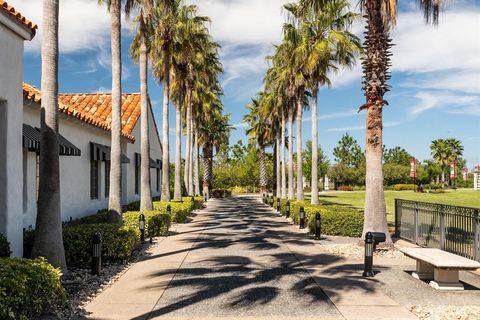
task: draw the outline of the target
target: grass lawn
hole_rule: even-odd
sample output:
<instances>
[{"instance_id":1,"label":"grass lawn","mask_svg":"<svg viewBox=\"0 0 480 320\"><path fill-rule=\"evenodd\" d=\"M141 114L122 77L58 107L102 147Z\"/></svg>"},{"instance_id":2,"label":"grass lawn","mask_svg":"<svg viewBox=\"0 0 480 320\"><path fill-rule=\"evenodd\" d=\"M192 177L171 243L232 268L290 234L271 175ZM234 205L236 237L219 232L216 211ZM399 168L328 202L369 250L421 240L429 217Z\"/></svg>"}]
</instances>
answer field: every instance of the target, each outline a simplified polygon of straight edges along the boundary
<instances>
[{"instance_id":1,"label":"grass lawn","mask_svg":"<svg viewBox=\"0 0 480 320\"><path fill-rule=\"evenodd\" d=\"M445 204L480 208L480 192L471 190L460 190L456 191L449 191L445 193L434 194L426 193L415 193L412 191L385 191L385 196L387 212L387 219L389 223L394 223L394 210L395 198L411 200ZM319 194L320 200L337 203L348 204L360 210L364 210L365 191L339 192L332 191L332 192L323 193ZM309 193L306 198L310 199Z\"/></svg>"}]
</instances>

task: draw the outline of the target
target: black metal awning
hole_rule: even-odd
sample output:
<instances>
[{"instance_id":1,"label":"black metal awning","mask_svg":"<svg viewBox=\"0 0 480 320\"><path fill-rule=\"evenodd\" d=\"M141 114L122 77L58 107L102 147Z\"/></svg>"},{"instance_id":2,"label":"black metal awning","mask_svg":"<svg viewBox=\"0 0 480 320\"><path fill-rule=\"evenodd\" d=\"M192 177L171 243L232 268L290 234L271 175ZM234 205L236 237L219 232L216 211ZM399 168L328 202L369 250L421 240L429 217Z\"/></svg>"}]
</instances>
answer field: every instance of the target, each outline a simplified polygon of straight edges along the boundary
<instances>
[{"instance_id":1,"label":"black metal awning","mask_svg":"<svg viewBox=\"0 0 480 320\"><path fill-rule=\"evenodd\" d=\"M162 165L161 164L161 160L157 159L158 160L152 160L154 159L150 158L150 168L156 168L161 169ZM139 167L140 167L141 159L141 154L137 153L135 153L135 165Z\"/></svg>"},{"instance_id":2,"label":"black metal awning","mask_svg":"<svg viewBox=\"0 0 480 320\"><path fill-rule=\"evenodd\" d=\"M39 153L40 149L41 134L39 129L23 123L23 147L29 151ZM68 156L81 156L81 150L74 145L60 134L58 134L59 151L59 155Z\"/></svg>"},{"instance_id":3,"label":"black metal awning","mask_svg":"<svg viewBox=\"0 0 480 320\"><path fill-rule=\"evenodd\" d=\"M91 148L91 160L108 161L110 161L110 157L111 149L110 147L105 145L99 144L92 142L90 142ZM130 163L130 159L125 155L122 152L121 157L121 163Z\"/></svg>"}]
</instances>

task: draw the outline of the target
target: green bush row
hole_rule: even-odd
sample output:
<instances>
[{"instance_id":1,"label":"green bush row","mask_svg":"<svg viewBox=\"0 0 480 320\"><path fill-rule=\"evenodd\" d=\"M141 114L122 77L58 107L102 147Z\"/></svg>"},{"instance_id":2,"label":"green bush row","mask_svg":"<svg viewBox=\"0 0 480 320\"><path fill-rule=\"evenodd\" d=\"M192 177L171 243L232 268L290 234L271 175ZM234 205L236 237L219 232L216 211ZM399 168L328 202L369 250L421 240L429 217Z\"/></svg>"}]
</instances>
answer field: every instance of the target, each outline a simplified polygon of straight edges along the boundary
<instances>
[{"instance_id":1,"label":"green bush row","mask_svg":"<svg viewBox=\"0 0 480 320\"><path fill-rule=\"evenodd\" d=\"M396 184L394 185L385 187L386 190L403 191L411 190L415 190L416 187L415 184Z\"/></svg>"},{"instance_id":2,"label":"green bush row","mask_svg":"<svg viewBox=\"0 0 480 320\"><path fill-rule=\"evenodd\" d=\"M216 198L222 198L231 197L232 193L233 192L229 189L213 189L211 192L211 197Z\"/></svg>"},{"instance_id":3,"label":"green bush row","mask_svg":"<svg viewBox=\"0 0 480 320\"><path fill-rule=\"evenodd\" d=\"M258 187L246 186L233 186L235 187L230 187L228 190L234 195L240 194L251 193L255 193L259 192L259 188Z\"/></svg>"},{"instance_id":4,"label":"green bush row","mask_svg":"<svg viewBox=\"0 0 480 320\"><path fill-rule=\"evenodd\" d=\"M60 270L53 267L42 258L33 260L28 259L8 258L0 258L0 319L36 319L43 315L50 314L54 314L65 306L67 299L65 291L61 284L61 274Z\"/></svg>"},{"instance_id":5,"label":"green bush row","mask_svg":"<svg viewBox=\"0 0 480 320\"><path fill-rule=\"evenodd\" d=\"M9 257L11 253L10 249L10 245L6 237L1 232L0 235L0 258L3 257Z\"/></svg>"},{"instance_id":6,"label":"green bush row","mask_svg":"<svg viewBox=\"0 0 480 320\"><path fill-rule=\"evenodd\" d=\"M305 201L298 201L294 200L280 199L281 213L285 216L287 202L290 202L290 217L295 224L299 224L300 217L299 213L302 206L304 207L306 223L312 233L315 231L315 216L317 212L321 214L321 234L357 237L361 236L363 228L364 218L363 214L354 208L343 205L341 205L325 202L318 205L313 205ZM276 208L276 198L274 198L274 208Z\"/></svg>"}]
</instances>

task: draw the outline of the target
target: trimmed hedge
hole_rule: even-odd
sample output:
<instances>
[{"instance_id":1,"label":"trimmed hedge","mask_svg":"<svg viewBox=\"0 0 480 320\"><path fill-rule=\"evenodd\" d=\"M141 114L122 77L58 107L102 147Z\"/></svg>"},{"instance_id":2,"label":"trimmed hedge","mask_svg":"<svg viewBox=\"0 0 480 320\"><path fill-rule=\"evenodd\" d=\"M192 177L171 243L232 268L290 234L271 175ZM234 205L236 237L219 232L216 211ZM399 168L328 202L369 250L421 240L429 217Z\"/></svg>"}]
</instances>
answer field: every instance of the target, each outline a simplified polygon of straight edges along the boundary
<instances>
[{"instance_id":1,"label":"trimmed hedge","mask_svg":"<svg viewBox=\"0 0 480 320\"><path fill-rule=\"evenodd\" d=\"M67 299L65 291L61 284L61 274L60 270L53 267L42 258L33 260L28 259L10 258L0 258L0 319L35 319L43 315L49 314L53 314L60 310L66 305Z\"/></svg>"},{"instance_id":2,"label":"trimmed hedge","mask_svg":"<svg viewBox=\"0 0 480 320\"><path fill-rule=\"evenodd\" d=\"M132 211L123 213L124 226L129 227L133 229L138 229L139 224L139 220L140 214L144 214L145 218L145 235L154 237L159 236L167 236L171 223L171 218L168 214L157 211Z\"/></svg>"},{"instance_id":3,"label":"trimmed hedge","mask_svg":"<svg viewBox=\"0 0 480 320\"><path fill-rule=\"evenodd\" d=\"M211 192L211 197L216 198L224 198L231 197L232 193L232 191L228 189L213 189Z\"/></svg>"},{"instance_id":4,"label":"trimmed hedge","mask_svg":"<svg viewBox=\"0 0 480 320\"><path fill-rule=\"evenodd\" d=\"M0 233L0 258L3 257L9 257L11 253L10 249L10 245L7 239L4 235Z\"/></svg>"},{"instance_id":5,"label":"trimmed hedge","mask_svg":"<svg viewBox=\"0 0 480 320\"><path fill-rule=\"evenodd\" d=\"M140 244L140 232L137 228L104 223L106 224L91 224L70 226L63 228L63 239L67 264L80 264L89 262L91 258L92 235L97 232L101 233L102 237L102 261L115 261L128 259L132 254L135 249L139 248Z\"/></svg>"},{"instance_id":6,"label":"trimmed hedge","mask_svg":"<svg viewBox=\"0 0 480 320\"><path fill-rule=\"evenodd\" d=\"M310 232L314 232L315 215L318 211L321 215L321 229L322 234L356 237L360 237L363 231L364 215L354 208L342 205L339 205L327 202L317 205L311 205L310 203L303 201L280 199L281 211L282 215L285 215L285 208L288 201L290 202L290 217L295 224L299 224L299 215L300 207L303 206L305 211L306 224L309 228ZM276 198L274 198L274 203L276 203Z\"/></svg>"},{"instance_id":7,"label":"trimmed hedge","mask_svg":"<svg viewBox=\"0 0 480 320\"><path fill-rule=\"evenodd\" d=\"M171 211L171 220L175 222L182 223L186 222L188 217L193 209L194 205L191 201L180 202L176 202L172 201L170 202L162 201L158 201L153 203L154 210L166 213L166 209L168 205L170 205Z\"/></svg>"}]
</instances>

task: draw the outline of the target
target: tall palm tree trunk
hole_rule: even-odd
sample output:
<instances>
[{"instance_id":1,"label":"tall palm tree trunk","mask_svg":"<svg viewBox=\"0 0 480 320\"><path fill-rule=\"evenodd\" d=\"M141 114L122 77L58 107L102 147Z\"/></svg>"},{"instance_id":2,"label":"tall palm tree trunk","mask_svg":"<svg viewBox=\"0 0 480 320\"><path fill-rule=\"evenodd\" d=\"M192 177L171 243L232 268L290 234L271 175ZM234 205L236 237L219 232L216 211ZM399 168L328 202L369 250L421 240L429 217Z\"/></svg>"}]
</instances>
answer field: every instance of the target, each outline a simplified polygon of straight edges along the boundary
<instances>
[{"instance_id":1,"label":"tall palm tree trunk","mask_svg":"<svg viewBox=\"0 0 480 320\"><path fill-rule=\"evenodd\" d=\"M286 163L285 148L285 133L286 125L285 112L282 112L281 133L281 144L280 142L281 150L281 183L281 197L285 199L286 197L287 199L287 187L286 170L286 166L285 161Z\"/></svg>"},{"instance_id":2,"label":"tall palm tree trunk","mask_svg":"<svg viewBox=\"0 0 480 320\"><path fill-rule=\"evenodd\" d=\"M312 92L312 102L311 106L312 120L312 128L311 126L312 134L312 155L311 178L311 204L319 204L318 189L318 141L317 118L317 105L318 85L314 85Z\"/></svg>"},{"instance_id":3,"label":"tall palm tree trunk","mask_svg":"<svg viewBox=\"0 0 480 320\"><path fill-rule=\"evenodd\" d=\"M304 201L303 182L303 175L302 154L302 139L301 135L302 131L302 124L303 104L301 98L297 103L296 131L297 147L297 201Z\"/></svg>"},{"instance_id":4,"label":"tall palm tree trunk","mask_svg":"<svg viewBox=\"0 0 480 320\"><path fill-rule=\"evenodd\" d=\"M194 133L194 187L194 191L195 195L200 195L199 174L199 166L200 168L199 161L199 156L198 135L198 130L195 126Z\"/></svg>"},{"instance_id":5,"label":"tall palm tree trunk","mask_svg":"<svg viewBox=\"0 0 480 320\"><path fill-rule=\"evenodd\" d=\"M276 187L276 195L277 197L281 197L281 149L281 143L280 132L277 132L276 137Z\"/></svg>"},{"instance_id":6,"label":"tall palm tree trunk","mask_svg":"<svg viewBox=\"0 0 480 320\"><path fill-rule=\"evenodd\" d=\"M58 34L59 0L43 0L43 21L42 58L42 67L41 88L42 92L41 109L41 144L39 170L39 187L35 236L32 251L32 257L44 256L53 266L61 268L63 272L67 272L62 235L62 229L60 199L59 149L58 141Z\"/></svg>"},{"instance_id":7,"label":"tall palm tree trunk","mask_svg":"<svg viewBox=\"0 0 480 320\"><path fill-rule=\"evenodd\" d=\"M288 135L289 133L288 140L288 174L288 199L294 199L294 190L293 163L293 123L294 113L293 109L289 110L288 121Z\"/></svg>"},{"instance_id":8,"label":"tall palm tree trunk","mask_svg":"<svg viewBox=\"0 0 480 320\"><path fill-rule=\"evenodd\" d=\"M211 146L207 143L203 145L203 147L204 167L203 182L203 194L207 196L207 198L210 198L210 185L212 174L212 153L213 151Z\"/></svg>"},{"instance_id":9,"label":"tall palm tree trunk","mask_svg":"<svg viewBox=\"0 0 480 320\"><path fill-rule=\"evenodd\" d=\"M112 223L122 224L121 191L121 103L121 71L122 67L121 56L121 0L112 0L110 5L111 25L111 39L112 61L112 113L111 136L111 152L110 159L111 163L110 168L109 203L108 208L109 210L108 221Z\"/></svg>"},{"instance_id":10,"label":"tall palm tree trunk","mask_svg":"<svg viewBox=\"0 0 480 320\"><path fill-rule=\"evenodd\" d=\"M259 178L260 182L260 191L262 195L267 193L268 191L267 182L268 184L267 177L267 173L265 161L265 148L262 146L260 146L259 155L259 164L260 174Z\"/></svg>"},{"instance_id":11,"label":"tall palm tree trunk","mask_svg":"<svg viewBox=\"0 0 480 320\"><path fill-rule=\"evenodd\" d=\"M140 82L141 104L141 192L140 211L149 211L153 209L151 190L150 163L150 152L149 129L149 118L148 95L147 65L148 61L146 44L144 36L145 32L144 30L141 38L139 62L140 72Z\"/></svg>"},{"instance_id":12,"label":"tall palm tree trunk","mask_svg":"<svg viewBox=\"0 0 480 320\"><path fill-rule=\"evenodd\" d=\"M366 2L367 26L367 36L364 44L366 53L363 64L364 72L364 87L366 99L365 105L361 107L367 110L366 121L366 182L365 205L365 216L363 232L363 237L367 231L383 232L387 235L386 243L391 245L392 241L388 229L386 218L386 210L383 185L384 180L382 160L383 156L382 132L383 128L382 110L384 102L383 97L384 93L390 89L386 82L389 78L388 70L390 63L388 51L390 47L389 40L388 28L385 24L381 12L381 2L370 0Z\"/></svg>"},{"instance_id":13,"label":"tall palm tree trunk","mask_svg":"<svg viewBox=\"0 0 480 320\"><path fill-rule=\"evenodd\" d=\"M193 135L194 129L193 131L194 125L193 126L192 108L190 111L190 137L189 158L190 158L189 165L189 171L188 169L189 180L188 178L189 184L188 188L189 192L189 195L194 195L194 165L194 139Z\"/></svg>"},{"instance_id":14,"label":"tall palm tree trunk","mask_svg":"<svg viewBox=\"0 0 480 320\"><path fill-rule=\"evenodd\" d=\"M175 131L176 131L175 165L174 189L174 200L182 200L181 179L181 112L180 105L176 105L176 127Z\"/></svg>"},{"instance_id":15,"label":"tall palm tree trunk","mask_svg":"<svg viewBox=\"0 0 480 320\"><path fill-rule=\"evenodd\" d=\"M170 91L169 93L170 85L170 56L168 50L164 50L164 73L163 90L162 131L163 140L162 153L162 184L161 201L170 201L171 197L170 192L170 186L169 163L169 109Z\"/></svg>"},{"instance_id":16,"label":"tall palm tree trunk","mask_svg":"<svg viewBox=\"0 0 480 320\"><path fill-rule=\"evenodd\" d=\"M189 188L189 177L190 179L189 171L191 158L190 157L191 153L190 152L190 148L191 144L190 143L191 139L190 132L191 130L190 125L191 107L190 98L191 94L189 93L190 89L187 89L186 110L186 133L185 156L184 177L184 181L185 187L187 191L187 194L190 194L191 190Z\"/></svg>"}]
</instances>

